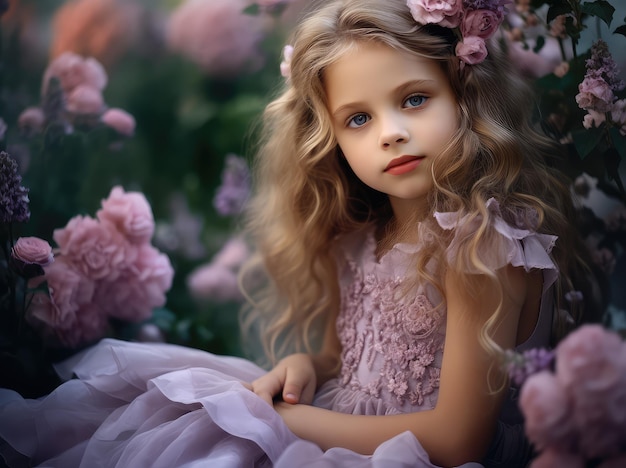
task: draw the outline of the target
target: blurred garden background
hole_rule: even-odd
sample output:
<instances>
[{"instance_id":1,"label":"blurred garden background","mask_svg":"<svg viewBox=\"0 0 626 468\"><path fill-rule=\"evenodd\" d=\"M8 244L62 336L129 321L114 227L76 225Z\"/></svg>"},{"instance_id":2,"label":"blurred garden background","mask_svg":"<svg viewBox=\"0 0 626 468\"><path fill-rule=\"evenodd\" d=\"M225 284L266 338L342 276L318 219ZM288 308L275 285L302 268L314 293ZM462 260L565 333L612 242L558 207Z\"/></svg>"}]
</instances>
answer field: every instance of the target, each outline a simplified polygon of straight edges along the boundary
<instances>
[{"instance_id":1,"label":"blurred garden background","mask_svg":"<svg viewBox=\"0 0 626 468\"><path fill-rule=\"evenodd\" d=\"M245 355L247 350L240 340L237 314L244 300L236 285L236 272L250 253L240 238L240 214L250 187L248 169L254 158L260 116L265 106L285 84L280 69L283 48L291 28L308 3L304 0L0 0L0 148L15 162L21 185L28 190L29 219L11 219L6 213L0 221L4 253L0 266L0 337L2 386L12 386L28 394L42 393L55 384L53 377L43 375L39 364L61 359L93 341L98 333L123 339L177 343L222 354ZM540 97L536 123L565 145L566 157L555 162L571 181L572 190L581 201L579 227L597 264L607 277L605 324L618 330L626 330L626 195L624 191L626 146L626 100L622 80L626 79L626 7L621 0L518 0L513 2L501 38L520 73L532 81ZM61 299L58 287L56 303L74 303L71 317L58 307L42 330L24 318L33 302L33 290L52 295L50 280L47 289L11 264L10 251L19 237L39 237L56 249L69 234L69 222L79 216L103 220L106 210L131 193L144 211L143 196L151 208L150 253L159 262L152 272L160 288L144 282L156 299L148 313L107 317L105 327L97 328L81 312L100 305L92 298L116 295L111 287L81 303L76 297ZM602 96L578 87L587 74L592 44L602 37L616 66L598 74L608 82ZM85 328L84 339L67 339L70 326ZM55 322L66 334L49 340ZM592 103L578 97L586 92L595 97ZM596 50L604 67L605 48ZM121 299L133 303L131 295Z\"/></svg>"}]
</instances>

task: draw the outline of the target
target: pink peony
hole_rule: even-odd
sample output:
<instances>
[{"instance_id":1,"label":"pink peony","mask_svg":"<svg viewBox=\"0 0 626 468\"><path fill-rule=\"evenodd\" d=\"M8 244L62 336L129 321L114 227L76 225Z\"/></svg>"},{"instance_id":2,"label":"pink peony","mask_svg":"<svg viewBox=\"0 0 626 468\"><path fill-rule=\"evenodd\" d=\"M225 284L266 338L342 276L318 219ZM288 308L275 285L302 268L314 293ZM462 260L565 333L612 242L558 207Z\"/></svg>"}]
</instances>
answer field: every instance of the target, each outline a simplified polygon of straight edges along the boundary
<instances>
[{"instance_id":1,"label":"pink peony","mask_svg":"<svg viewBox=\"0 0 626 468\"><path fill-rule=\"evenodd\" d=\"M201 67L207 74L224 77L233 76L246 69L258 69L262 64L259 46L262 36L263 20L259 17L245 14L243 10L249 5L245 0L187 0L174 11L168 22L166 39L170 49L183 55Z\"/></svg>"},{"instance_id":2,"label":"pink peony","mask_svg":"<svg viewBox=\"0 0 626 468\"><path fill-rule=\"evenodd\" d=\"M151 207L144 195L139 192L125 192L122 187L116 186L111 191L108 198L102 201L102 208L96 214L97 218L103 223L110 223L133 244L142 244L150 241L154 232L155 224Z\"/></svg>"},{"instance_id":3,"label":"pink peony","mask_svg":"<svg viewBox=\"0 0 626 468\"><path fill-rule=\"evenodd\" d=\"M239 287L236 273L226 267L210 263L193 270L187 278L187 286L192 296L197 299L204 300L209 300L217 302L222 302L241 301L243 297Z\"/></svg>"},{"instance_id":4,"label":"pink peony","mask_svg":"<svg viewBox=\"0 0 626 468\"><path fill-rule=\"evenodd\" d=\"M84 58L72 52L65 52L52 61L48 66L44 73L42 87L42 95L46 94L50 78L55 77L59 79L63 90L66 94L70 92L80 85L85 85L97 90L102 91L105 87L107 83L107 75L101 64L96 60L92 58Z\"/></svg>"},{"instance_id":5,"label":"pink peony","mask_svg":"<svg viewBox=\"0 0 626 468\"><path fill-rule=\"evenodd\" d=\"M470 65L481 63L486 57L488 53L484 40L478 37L471 36L463 38L463 42L459 42L456 47L456 55L464 62Z\"/></svg>"},{"instance_id":6,"label":"pink peony","mask_svg":"<svg viewBox=\"0 0 626 468\"><path fill-rule=\"evenodd\" d=\"M407 3L414 19L421 24L428 24L430 23L439 24L444 27L453 28L459 26L461 21L462 9L462 0L408 0Z\"/></svg>"},{"instance_id":7,"label":"pink peony","mask_svg":"<svg viewBox=\"0 0 626 468\"><path fill-rule=\"evenodd\" d=\"M524 414L526 423L525 427L528 438L539 449L554 447L567 449L570 447L573 428L571 417L571 403L565 389L552 373L548 371L542 371L529 377L521 389L519 404L521 409Z\"/></svg>"},{"instance_id":8,"label":"pink peony","mask_svg":"<svg viewBox=\"0 0 626 468\"><path fill-rule=\"evenodd\" d=\"M104 337L109 329L109 323L107 318L96 304L90 303L82 306L75 315L75 320L70 327L63 327L55 330L55 336L63 347L75 348L92 343Z\"/></svg>"},{"instance_id":9,"label":"pink peony","mask_svg":"<svg viewBox=\"0 0 626 468\"><path fill-rule=\"evenodd\" d=\"M494 34L502 20L502 16L496 12L488 10L473 10L466 13L461 24L461 30L463 37L477 37L485 40L490 38Z\"/></svg>"},{"instance_id":10,"label":"pink peony","mask_svg":"<svg viewBox=\"0 0 626 468\"><path fill-rule=\"evenodd\" d=\"M67 99L66 107L68 111L77 114L100 114L104 108L104 100L101 92L97 89L87 85L78 85L68 94Z\"/></svg>"},{"instance_id":11,"label":"pink peony","mask_svg":"<svg viewBox=\"0 0 626 468\"><path fill-rule=\"evenodd\" d=\"M69 221L65 228L54 230L53 237L59 248L61 253L81 271L90 278L94 280L104 280L111 281L115 280L126 270L136 257L136 252L119 232L110 224L100 223L96 220L86 216L76 216Z\"/></svg>"},{"instance_id":12,"label":"pink peony","mask_svg":"<svg viewBox=\"0 0 626 468\"><path fill-rule=\"evenodd\" d=\"M124 110L115 108L109 108L101 117L101 121L106 125L121 134L127 136L133 136L136 124L134 117Z\"/></svg>"},{"instance_id":13,"label":"pink peony","mask_svg":"<svg viewBox=\"0 0 626 468\"><path fill-rule=\"evenodd\" d=\"M171 286L174 273L168 257L149 245L145 244L136 247L137 253L135 262L130 269L116 280L103 283L97 292L96 301L107 315L122 320L133 322L139 322L150 317L153 309L164 305L166 301L166 293Z\"/></svg>"},{"instance_id":14,"label":"pink peony","mask_svg":"<svg viewBox=\"0 0 626 468\"><path fill-rule=\"evenodd\" d=\"M541 453L538 457L534 459L530 465L530 468L584 468L586 465L584 458L580 455L571 453L558 451L553 449L547 449Z\"/></svg>"},{"instance_id":15,"label":"pink peony","mask_svg":"<svg viewBox=\"0 0 626 468\"><path fill-rule=\"evenodd\" d=\"M16 242L12 249L12 257L16 260L24 264L34 264L42 266L46 266L53 262L54 258L51 247L47 241L36 237L20 237Z\"/></svg>"}]
</instances>

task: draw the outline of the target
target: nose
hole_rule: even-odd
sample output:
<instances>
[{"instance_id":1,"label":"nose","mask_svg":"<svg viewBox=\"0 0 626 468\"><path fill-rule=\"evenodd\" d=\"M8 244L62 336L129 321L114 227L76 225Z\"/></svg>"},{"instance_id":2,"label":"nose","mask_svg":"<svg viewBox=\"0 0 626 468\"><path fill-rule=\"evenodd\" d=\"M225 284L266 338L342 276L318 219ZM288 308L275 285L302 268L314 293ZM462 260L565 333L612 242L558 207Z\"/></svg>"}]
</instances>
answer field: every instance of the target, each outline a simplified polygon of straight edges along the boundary
<instances>
[{"instance_id":1,"label":"nose","mask_svg":"<svg viewBox=\"0 0 626 468\"><path fill-rule=\"evenodd\" d=\"M411 137L408 129L403 120L400 116L390 115L382 119L382 126L380 134L380 146L385 149L397 144L407 143Z\"/></svg>"}]
</instances>

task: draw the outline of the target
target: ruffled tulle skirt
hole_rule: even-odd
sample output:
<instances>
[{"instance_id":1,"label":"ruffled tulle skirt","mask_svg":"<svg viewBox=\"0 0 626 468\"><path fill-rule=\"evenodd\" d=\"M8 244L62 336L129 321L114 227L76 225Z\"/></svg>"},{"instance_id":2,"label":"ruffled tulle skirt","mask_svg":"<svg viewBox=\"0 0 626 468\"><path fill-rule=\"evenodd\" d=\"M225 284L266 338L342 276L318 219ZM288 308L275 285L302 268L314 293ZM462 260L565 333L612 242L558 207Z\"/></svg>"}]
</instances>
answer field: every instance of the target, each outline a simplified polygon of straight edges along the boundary
<instances>
[{"instance_id":1,"label":"ruffled tulle skirt","mask_svg":"<svg viewBox=\"0 0 626 468\"><path fill-rule=\"evenodd\" d=\"M107 339L61 364L57 370L67 381L50 394L38 400L26 400L13 391L0 389L0 452L10 466L79 467L130 467L134 468L213 467L433 467L425 451L410 432L403 433L380 445L372 456L364 456L338 447L324 452L314 444L298 439L287 427L273 408L242 385L263 375L265 371L249 361L234 357L218 356L198 350L166 344L141 344ZM316 400L316 404L342 407L346 412L386 414L384 407L371 402L363 406L360 400L344 390L338 392L326 386ZM481 466L467 463L466 468Z\"/></svg>"}]
</instances>

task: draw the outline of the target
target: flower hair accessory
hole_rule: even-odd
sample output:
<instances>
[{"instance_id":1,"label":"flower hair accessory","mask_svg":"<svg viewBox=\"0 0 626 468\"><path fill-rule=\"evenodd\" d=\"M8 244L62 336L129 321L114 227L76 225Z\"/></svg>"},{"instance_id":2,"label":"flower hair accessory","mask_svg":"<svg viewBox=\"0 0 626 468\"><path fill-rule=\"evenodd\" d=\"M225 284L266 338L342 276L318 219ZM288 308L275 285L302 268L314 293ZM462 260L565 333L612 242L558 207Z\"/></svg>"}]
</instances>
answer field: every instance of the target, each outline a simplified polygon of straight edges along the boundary
<instances>
[{"instance_id":1,"label":"flower hair accessory","mask_svg":"<svg viewBox=\"0 0 626 468\"><path fill-rule=\"evenodd\" d=\"M456 45L455 53L463 63L471 65L481 63L487 55L486 40L493 36L505 17L506 11L505 5L512 0L407 0L407 4L414 19L420 24L436 24L443 27L454 29L460 37L460 41Z\"/></svg>"}]
</instances>

